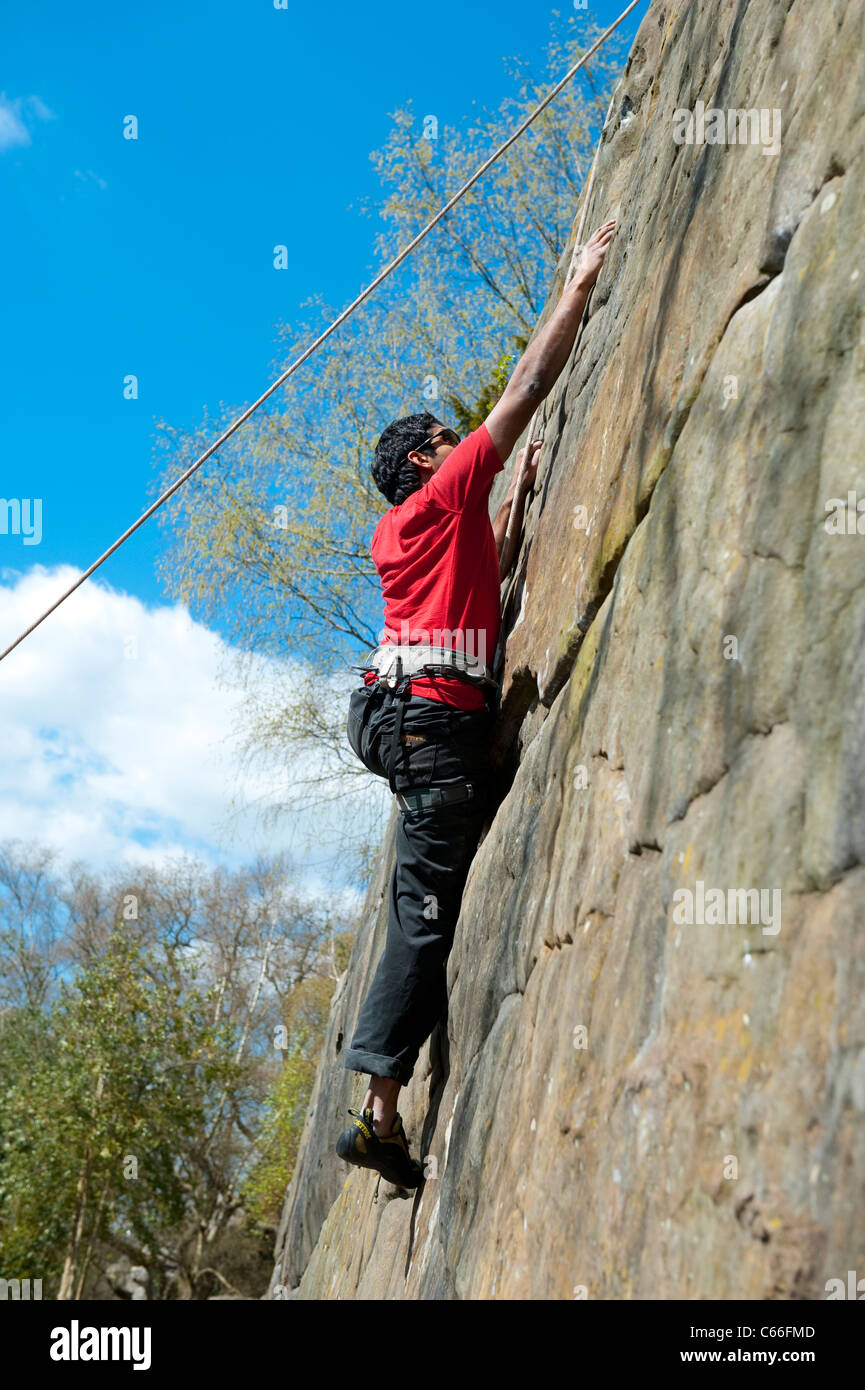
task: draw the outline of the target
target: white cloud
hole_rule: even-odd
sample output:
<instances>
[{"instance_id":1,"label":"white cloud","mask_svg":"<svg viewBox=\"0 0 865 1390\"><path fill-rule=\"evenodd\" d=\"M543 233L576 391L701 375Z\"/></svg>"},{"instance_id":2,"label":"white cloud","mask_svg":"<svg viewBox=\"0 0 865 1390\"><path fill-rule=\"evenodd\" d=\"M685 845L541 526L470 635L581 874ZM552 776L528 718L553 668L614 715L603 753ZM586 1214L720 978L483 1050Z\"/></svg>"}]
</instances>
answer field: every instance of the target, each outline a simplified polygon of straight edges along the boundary
<instances>
[{"instance_id":1,"label":"white cloud","mask_svg":"<svg viewBox=\"0 0 865 1390\"><path fill-rule=\"evenodd\" d=\"M31 145L31 136L29 126L35 121L45 121L54 119L54 114L37 95L12 99L6 96L5 92L0 92L0 152L17 147L25 147Z\"/></svg>"},{"instance_id":2,"label":"white cloud","mask_svg":"<svg viewBox=\"0 0 865 1390\"><path fill-rule=\"evenodd\" d=\"M73 173L83 187L92 187L94 183L101 190L107 189L107 182L90 169L84 172L76 168Z\"/></svg>"},{"instance_id":3,"label":"white cloud","mask_svg":"<svg viewBox=\"0 0 865 1390\"><path fill-rule=\"evenodd\" d=\"M130 861L158 861L182 853L196 853L213 862L233 862L284 848L294 855L306 890L333 893L339 888L327 852L343 822L358 816L357 800L292 813L291 774L304 768L240 769L234 737L244 696L218 680L230 648L179 605L146 606L138 599L90 579L0 664L0 718L4 732L4 753L0 760L0 838L35 840L99 867ZM36 566L24 573L0 575L0 650L22 630L80 573L67 565L49 570ZM266 827L249 808L232 817L231 807L267 804L278 786L289 805L275 827ZM364 806L379 815L387 809L386 787L368 783L360 790ZM278 662L279 678L290 681L303 675L300 663Z\"/></svg>"},{"instance_id":4,"label":"white cloud","mask_svg":"<svg viewBox=\"0 0 865 1390\"><path fill-rule=\"evenodd\" d=\"M28 108L37 119L45 121L54 119L55 115L38 96L34 95L26 99L26 104Z\"/></svg>"}]
</instances>

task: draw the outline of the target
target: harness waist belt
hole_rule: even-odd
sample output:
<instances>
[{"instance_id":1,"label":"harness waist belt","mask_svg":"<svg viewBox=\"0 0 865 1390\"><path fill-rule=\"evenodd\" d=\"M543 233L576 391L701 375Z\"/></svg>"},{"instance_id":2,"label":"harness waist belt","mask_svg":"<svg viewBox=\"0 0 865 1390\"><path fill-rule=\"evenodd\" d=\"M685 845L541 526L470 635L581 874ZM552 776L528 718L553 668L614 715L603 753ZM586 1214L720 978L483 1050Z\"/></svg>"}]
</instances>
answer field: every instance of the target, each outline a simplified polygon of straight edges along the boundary
<instances>
[{"instance_id":1,"label":"harness waist belt","mask_svg":"<svg viewBox=\"0 0 865 1390\"><path fill-rule=\"evenodd\" d=\"M396 798L400 811L417 811L429 809L446 804L455 804L474 797L474 787L469 783L455 786L432 788L403 793L397 791Z\"/></svg>"},{"instance_id":2,"label":"harness waist belt","mask_svg":"<svg viewBox=\"0 0 865 1390\"><path fill-rule=\"evenodd\" d=\"M365 664L356 668L363 671L377 670L379 684L394 688L407 677L426 675L442 675L466 678L476 684L496 684L490 669L475 656L458 649L432 645L384 643L374 650Z\"/></svg>"}]
</instances>

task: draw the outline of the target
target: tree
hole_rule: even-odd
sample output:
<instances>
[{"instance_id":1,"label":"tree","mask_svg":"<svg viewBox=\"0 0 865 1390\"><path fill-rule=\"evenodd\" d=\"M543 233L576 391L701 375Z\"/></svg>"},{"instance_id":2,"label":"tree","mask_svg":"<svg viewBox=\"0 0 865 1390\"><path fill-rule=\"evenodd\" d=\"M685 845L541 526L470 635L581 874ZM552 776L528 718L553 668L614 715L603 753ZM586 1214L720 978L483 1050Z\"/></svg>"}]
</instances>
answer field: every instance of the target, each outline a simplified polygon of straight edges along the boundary
<instances>
[{"instance_id":1,"label":"tree","mask_svg":"<svg viewBox=\"0 0 865 1390\"><path fill-rule=\"evenodd\" d=\"M314 1083L332 997L338 976L348 965L352 935L344 932L335 943L334 973L332 977L311 976L296 982L284 1001L282 1038L286 1045L281 1067L265 1098L264 1115L254 1161L244 1187L244 1193L251 1214L261 1221L277 1224L285 1194L294 1172L299 1144Z\"/></svg>"},{"instance_id":2,"label":"tree","mask_svg":"<svg viewBox=\"0 0 865 1390\"><path fill-rule=\"evenodd\" d=\"M118 1257L148 1270L151 1297L201 1298L243 1279L249 1297L261 1292L261 1255L271 1262L260 1227L279 1200L276 1192L250 1216L247 1177L273 1151L264 1118L266 1096L274 1089L285 1095L284 1059L291 1059L296 1084L290 1112L280 1116L281 1133L299 1131L319 1055L333 987L345 966L353 932L335 907L298 893L287 860L261 861L234 871L208 869L192 860L98 876L80 865L39 878L47 860L39 847L0 845L6 883L43 885L34 897L55 927L41 938L49 959L62 961L52 988L35 1001L24 987L0 1009L0 1248L3 1268L43 1280L50 1297L86 1298ZM14 931L19 898L0 894L0 979L10 979L21 952ZM272 1182L283 1172L273 1161Z\"/></svg>"},{"instance_id":3,"label":"tree","mask_svg":"<svg viewBox=\"0 0 865 1390\"><path fill-rule=\"evenodd\" d=\"M158 1272L161 1232L182 1221L192 1174L189 1159L199 1148L215 1088L235 1084L240 1068L233 1054L231 1031L213 1024L209 998L187 979L179 981L176 962L143 950L120 929L109 936L104 955L61 987L59 997L44 1021L38 1063L20 1071L5 1093L2 1109L3 1138L2 1193L13 1219L4 1229L4 1257L14 1265L38 1267L61 1299L81 1298L95 1244L107 1240Z\"/></svg>"},{"instance_id":4,"label":"tree","mask_svg":"<svg viewBox=\"0 0 865 1390\"><path fill-rule=\"evenodd\" d=\"M18 841L0 845L0 1007L19 1005L36 1011L46 1002L55 987L62 961L61 943L66 915L59 895L54 855L50 850L35 847L24 853Z\"/></svg>"}]
</instances>

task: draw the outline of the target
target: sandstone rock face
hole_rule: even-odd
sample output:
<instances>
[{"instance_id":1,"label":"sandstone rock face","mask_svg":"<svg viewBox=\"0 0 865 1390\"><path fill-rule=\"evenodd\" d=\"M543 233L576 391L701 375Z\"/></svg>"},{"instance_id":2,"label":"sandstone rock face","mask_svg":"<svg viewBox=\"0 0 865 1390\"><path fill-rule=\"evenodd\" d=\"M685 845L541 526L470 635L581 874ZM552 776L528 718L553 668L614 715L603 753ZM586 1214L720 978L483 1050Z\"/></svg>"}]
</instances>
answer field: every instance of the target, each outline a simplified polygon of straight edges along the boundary
<instances>
[{"instance_id":1,"label":"sandstone rock face","mask_svg":"<svg viewBox=\"0 0 865 1390\"><path fill-rule=\"evenodd\" d=\"M272 1295L308 1299L824 1298L826 1281L865 1267L865 965L861 946L865 893L865 15L862 0L655 0L639 30L602 145L586 228L616 215L620 227L571 362L545 407L545 447L506 612L508 628L502 715L516 770L472 865L449 967L449 1016L428 1045L399 1109L430 1176L412 1201L339 1163L332 1151L353 1087L340 1058L383 942L393 838L391 824L351 965L337 996L301 1153L280 1233ZM764 154L764 143L676 143L675 112L708 109L780 112L780 150ZM545 312L557 301L568 252Z\"/></svg>"}]
</instances>

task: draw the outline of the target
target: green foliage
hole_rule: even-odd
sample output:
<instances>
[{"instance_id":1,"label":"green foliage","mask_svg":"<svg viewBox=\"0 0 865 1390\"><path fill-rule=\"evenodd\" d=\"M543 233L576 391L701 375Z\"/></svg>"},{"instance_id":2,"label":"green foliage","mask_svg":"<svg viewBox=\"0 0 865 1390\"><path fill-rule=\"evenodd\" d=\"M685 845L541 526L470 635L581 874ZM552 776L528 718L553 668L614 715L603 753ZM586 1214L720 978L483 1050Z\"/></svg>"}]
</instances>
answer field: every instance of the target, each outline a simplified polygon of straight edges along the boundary
<instances>
[{"instance_id":1,"label":"green foliage","mask_svg":"<svg viewBox=\"0 0 865 1390\"><path fill-rule=\"evenodd\" d=\"M318 1059L321 1053L335 980L313 977L298 984L285 1001L284 1018L290 1041L278 1077L271 1087L265 1102L265 1116L258 1145L259 1157L244 1187L244 1196L249 1212L261 1222L276 1224L286 1191L293 1175L299 1144L314 1083ZM352 937L345 933L337 947L343 970L347 966Z\"/></svg>"},{"instance_id":2,"label":"green foliage","mask_svg":"<svg viewBox=\"0 0 865 1390\"><path fill-rule=\"evenodd\" d=\"M302 1028L294 1037L278 1077L267 1096L259 1146L261 1155L245 1185L244 1192L248 1210L253 1217L267 1224L277 1224L287 1188L293 1174L299 1142L314 1081L320 1044L313 1044L311 1035Z\"/></svg>"},{"instance_id":3,"label":"green foliage","mask_svg":"<svg viewBox=\"0 0 865 1390\"><path fill-rule=\"evenodd\" d=\"M39 1056L16 1068L0 1100L3 1151L0 1166L0 1210L3 1214L3 1259L6 1267L30 1269L57 1293L65 1259L101 1239L113 1225L144 1251L157 1248L159 1231L180 1222L184 1214L190 1154L198 1144L222 1088L237 1085L244 1068L234 1060L236 1042L231 1029L213 1022L213 1002L187 978L179 979L177 953L166 947L162 956L143 949L119 929L109 937L104 956L61 987L59 998L37 1025Z\"/></svg>"},{"instance_id":4,"label":"green foliage","mask_svg":"<svg viewBox=\"0 0 865 1390\"><path fill-rule=\"evenodd\" d=\"M448 396L447 400L459 432L463 437L478 428L485 420L503 394L511 371L517 360L515 354L503 354L494 369L491 379L473 406L467 406L455 396Z\"/></svg>"},{"instance_id":5,"label":"green foliage","mask_svg":"<svg viewBox=\"0 0 865 1390\"><path fill-rule=\"evenodd\" d=\"M123 877L97 879L81 870L47 875L44 851L0 844L0 1268L9 1277L42 1279L46 1297L112 1296L106 1272L119 1258L147 1269L151 1298L198 1298L248 1280L241 1292L257 1297L270 1272L260 1223L274 1216L291 1171L261 1126L265 1102L275 1082L284 1081L271 1108L280 1135L296 1133L312 1085L334 985L345 966L354 935L328 906L293 896L287 862L262 862L234 872L205 870L191 861L156 869L128 869ZM20 904L41 903L43 929L36 949ZM275 1022L281 1019L289 1073L274 1059L273 1042ZM245 1204L244 1186L251 1169L257 1172L255 1224ZM134 914L122 921L122 908L132 902Z\"/></svg>"}]
</instances>

